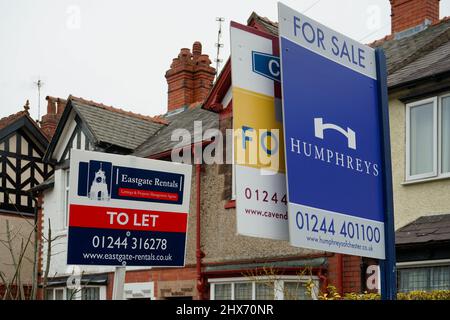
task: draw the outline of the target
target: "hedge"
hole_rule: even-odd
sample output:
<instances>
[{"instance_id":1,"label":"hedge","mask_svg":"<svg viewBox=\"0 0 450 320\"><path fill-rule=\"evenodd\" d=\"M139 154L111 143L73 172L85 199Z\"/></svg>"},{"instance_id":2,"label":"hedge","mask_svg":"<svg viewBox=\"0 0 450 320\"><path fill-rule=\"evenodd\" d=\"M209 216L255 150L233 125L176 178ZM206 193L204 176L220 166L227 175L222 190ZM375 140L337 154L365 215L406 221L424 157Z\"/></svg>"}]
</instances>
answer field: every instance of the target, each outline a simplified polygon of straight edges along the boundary
<instances>
[{"instance_id":1,"label":"hedge","mask_svg":"<svg viewBox=\"0 0 450 320\"><path fill-rule=\"evenodd\" d=\"M397 300L450 300L450 290L436 290L431 292L423 291L413 291L406 293L397 293ZM381 298L380 294L374 293L347 293L342 297L337 293L336 288L330 286L327 293L322 293L318 295L319 300L380 300Z\"/></svg>"}]
</instances>

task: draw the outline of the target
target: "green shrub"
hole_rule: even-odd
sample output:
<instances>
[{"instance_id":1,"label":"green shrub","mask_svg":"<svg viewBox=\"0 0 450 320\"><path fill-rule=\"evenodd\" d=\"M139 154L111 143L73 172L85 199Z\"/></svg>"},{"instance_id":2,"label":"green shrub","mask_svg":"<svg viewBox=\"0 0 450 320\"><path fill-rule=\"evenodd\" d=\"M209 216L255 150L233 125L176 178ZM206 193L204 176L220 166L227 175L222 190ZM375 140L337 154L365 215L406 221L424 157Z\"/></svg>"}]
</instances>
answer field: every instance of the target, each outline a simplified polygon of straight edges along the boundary
<instances>
[{"instance_id":1,"label":"green shrub","mask_svg":"<svg viewBox=\"0 0 450 320\"><path fill-rule=\"evenodd\" d=\"M397 300L450 300L450 290L437 290L429 292L423 291L414 291L406 293L397 293ZM333 300L380 300L380 294L374 293L369 293L347 293L342 297L338 297L335 295L333 295ZM331 300L324 297L322 294L319 298L323 300Z\"/></svg>"},{"instance_id":2,"label":"green shrub","mask_svg":"<svg viewBox=\"0 0 450 320\"><path fill-rule=\"evenodd\" d=\"M376 293L370 293L366 292L362 293L347 293L342 296L337 291L336 287L329 285L324 292L319 292L317 296L318 300L380 300L381 298L380 294ZM450 290L436 290L431 292L423 291L413 291L406 293L397 293L397 300L450 300ZM311 280L307 285L308 293L311 294L314 289L314 285Z\"/></svg>"}]
</instances>

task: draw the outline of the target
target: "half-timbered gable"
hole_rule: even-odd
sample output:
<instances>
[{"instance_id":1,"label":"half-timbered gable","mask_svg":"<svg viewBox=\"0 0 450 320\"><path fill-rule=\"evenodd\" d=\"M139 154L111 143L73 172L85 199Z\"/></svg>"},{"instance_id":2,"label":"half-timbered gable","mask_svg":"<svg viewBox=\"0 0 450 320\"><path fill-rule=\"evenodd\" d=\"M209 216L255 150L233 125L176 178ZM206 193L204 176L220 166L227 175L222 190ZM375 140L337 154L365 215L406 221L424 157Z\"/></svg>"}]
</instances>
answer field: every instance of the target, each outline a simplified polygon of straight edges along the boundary
<instances>
[{"instance_id":1,"label":"half-timbered gable","mask_svg":"<svg viewBox=\"0 0 450 320\"><path fill-rule=\"evenodd\" d=\"M28 105L25 110L0 120L0 213L19 214L31 215L34 214L34 204L28 190L42 183L53 174L53 167L43 162L43 156L48 145L48 141L41 130L29 115L28 110Z\"/></svg>"}]
</instances>

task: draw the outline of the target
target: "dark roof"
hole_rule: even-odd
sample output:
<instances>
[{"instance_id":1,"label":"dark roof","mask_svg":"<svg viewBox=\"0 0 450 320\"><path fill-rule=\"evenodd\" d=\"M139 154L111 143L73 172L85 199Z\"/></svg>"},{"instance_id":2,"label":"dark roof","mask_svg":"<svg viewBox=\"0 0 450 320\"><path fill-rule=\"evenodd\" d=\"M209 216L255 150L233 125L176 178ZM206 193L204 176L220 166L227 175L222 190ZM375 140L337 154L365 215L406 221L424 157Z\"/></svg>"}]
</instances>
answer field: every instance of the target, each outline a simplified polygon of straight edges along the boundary
<instances>
[{"instance_id":1,"label":"dark roof","mask_svg":"<svg viewBox=\"0 0 450 320\"><path fill-rule=\"evenodd\" d=\"M83 121L85 121L87 126L97 141L114 145L128 149L133 150L143 143L148 138L160 129L165 126L164 122L159 119L129 112L82 99L70 96L69 99L73 108L79 115Z\"/></svg>"},{"instance_id":2,"label":"dark roof","mask_svg":"<svg viewBox=\"0 0 450 320\"><path fill-rule=\"evenodd\" d=\"M450 241L450 214L440 214L442 215L423 216L396 231L396 245L403 245L435 242L442 241Z\"/></svg>"},{"instance_id":3,"label":"dark roof","mask_svg":"<svg viewBox=\"0 0 450 320\"><path fill-rule=\"evenodd\" d=\"M395 39L392 35L387 36L381 40L373 42L370 46L383 48L387 59L388 77L388 86L393 87L397 86L440 74L450 72L450 18L445 18L440 21L430 26L426 29L413 35L399 39ZM274 35L278 35L278 23L272 21L253 12L248 20L248 25L256 27Z\"/></svg>"},{"instance_id":4,"label":"dark roof","mask_svg":"<svg viewBox=\"0 0 450 320\"><path fill-rule=\"evenodd\" d=\"M108 274L82 274L81 276L80 283L83 285L107 285L108 283ZM59 287L63 286L63 287L67 285L67 281L69 276L66 276L62 277L58 277L50 278L47 283L47 286L52 287Z\"/></svg>"},{"instance_id":5,"label":"dark roof","mask_svg":"<svg viewBox=\"0 0 450 320\"><path fill-rule=\"evenodd\" d=\"M397 40L390 36L381 41L377 41L371 44L374 47L380 47L384 49L387 59L388 75L388 86L393 87L450 71L450 47L449 43L450 37L450 19L446 18L426 29L411 36L403 38Z\"/></svg>"},{"instance_id":6,"label":"dark roof","mask_svg":"<svg viewBox=\"0 0 450 320\"><path fill-rule=\"evenodd\" d=\"M247 24L250 26L258 27L258 25L262 27L265 31L270 33L274 35L278 35L278 23L272 21L266 17L263 17L254 12L253 12L249 18L248 17ZM257 24L256 26L254 25Z\"/></svg>"},{"instance_id":7,"label":"dark roof","mask_svg":"<svg viewBox=\"0 0 450 320\"><path fill-rule=\"evenodd\" d=\"M199 106L182 108L173 113L169 113L161 117L170 123L167 126L163 128L136 149L133 155L140 157L147 157L165 152L170 150L175 146L179 144L179 141L172 141L171 136L174 130L179 129L187 129L193 138L194 128L194 121L202 121L202 128L203 132L208 129L215 128L219 128L219 114L203 109ZM202 137L199 137L198 141L203 141ZM189 145L193 142L194 141L190 141Z\"/></svg>"}]
</instances>

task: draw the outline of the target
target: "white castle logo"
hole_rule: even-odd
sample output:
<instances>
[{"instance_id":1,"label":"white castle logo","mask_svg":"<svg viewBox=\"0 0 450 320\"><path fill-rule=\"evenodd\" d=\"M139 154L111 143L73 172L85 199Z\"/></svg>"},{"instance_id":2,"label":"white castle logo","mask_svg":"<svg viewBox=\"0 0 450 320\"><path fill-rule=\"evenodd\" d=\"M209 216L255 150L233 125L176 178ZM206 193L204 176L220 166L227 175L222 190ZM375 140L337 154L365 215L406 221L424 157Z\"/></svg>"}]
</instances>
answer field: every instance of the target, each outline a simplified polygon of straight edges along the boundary
<instances>
[{"instance_id":1,"label":"white castle logo","mask_svg":"<svg viewBox=\"0 0 450 320\"><path fill-rule=\"evenodd\" d=\"M106 182L106 178L105 171L102 170L102 164L100 164L100 168L95 174L95 175L94 179L90 188L89 195L88 195L91 200L106 201L110 200L110 196L108 191L108 187Z\"/></svg>"}]
</instances>

